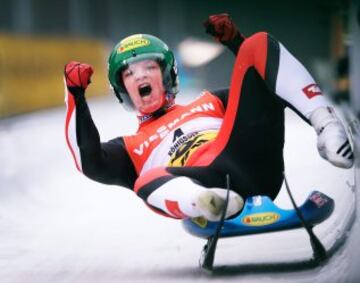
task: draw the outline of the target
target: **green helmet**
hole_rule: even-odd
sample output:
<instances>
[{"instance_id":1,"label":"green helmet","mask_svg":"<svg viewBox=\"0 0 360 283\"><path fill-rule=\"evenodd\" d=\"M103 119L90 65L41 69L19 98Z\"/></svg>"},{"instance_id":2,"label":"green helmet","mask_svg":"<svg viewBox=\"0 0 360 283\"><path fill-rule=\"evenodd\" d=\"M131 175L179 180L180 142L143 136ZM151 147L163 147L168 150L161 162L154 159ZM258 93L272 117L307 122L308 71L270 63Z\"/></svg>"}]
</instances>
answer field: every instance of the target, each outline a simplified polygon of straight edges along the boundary
<instances>
[{"instance_id":1,"label":"green helmet","mask_svg":"<svg viewBox=\"0 0 360 283\"><path fill-rule=\"evenodd\" d=\"M131 36L127 37L116 44L111 53L108 60L108 76L110 83L113 88L116 95L120 102L133 109L134 106L122 81L121 72L126 69L128 65L134 62L151 59L158 62L162 71L163 82L167 95L173 100L178 90L178 79L176 61L172 52L165 43L158 38L154 36L146 34L136 34Z\"/></svg>"}]
</instances>

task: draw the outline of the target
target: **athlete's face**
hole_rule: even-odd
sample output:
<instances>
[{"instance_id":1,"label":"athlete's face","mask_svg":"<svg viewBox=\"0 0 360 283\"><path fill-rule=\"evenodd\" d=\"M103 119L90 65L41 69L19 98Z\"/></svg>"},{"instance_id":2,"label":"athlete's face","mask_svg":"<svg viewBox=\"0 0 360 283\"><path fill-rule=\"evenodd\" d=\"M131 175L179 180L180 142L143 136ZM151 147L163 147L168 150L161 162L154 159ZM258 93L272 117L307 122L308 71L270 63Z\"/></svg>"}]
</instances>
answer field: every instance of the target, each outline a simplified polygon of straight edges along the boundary
<instances>
[{"instance_id":1,"label":"athlete's face","mask_svg":"<svg viewBox=\"0 0 360 283\"><path fill-rule=\"evenodd\" d=\"M128 93L136 109L143 114L149 114L154 112L160 108L165 103L165 89L163 85L161 68L157 62L153 60L144 60L130 64L128 68L122 72L122 79Z\"/></svg>"}]
</instances>

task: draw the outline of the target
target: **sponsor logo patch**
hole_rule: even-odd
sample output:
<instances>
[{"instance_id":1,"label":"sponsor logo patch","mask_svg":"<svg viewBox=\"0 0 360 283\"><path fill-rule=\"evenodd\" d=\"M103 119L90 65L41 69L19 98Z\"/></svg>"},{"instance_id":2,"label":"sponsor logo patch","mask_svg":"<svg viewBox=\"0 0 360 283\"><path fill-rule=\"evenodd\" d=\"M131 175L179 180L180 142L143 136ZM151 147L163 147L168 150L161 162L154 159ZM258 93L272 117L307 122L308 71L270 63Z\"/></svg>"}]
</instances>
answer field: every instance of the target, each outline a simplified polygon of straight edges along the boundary
<instances>
[{"instance_id":1,"label":"sponsor logo patch","mask_svg":"<svg viewBox=\"0 0 360 283\"><path fill-rule=\"evenodd\" d=\"M272 224L276 222L280 219L280 215L276 213L270 212L266 212L268 213L258 213L249 215L242 218L242 223L249 226L264 226Z\"/></svg>"},{"instance_id":2,"label":"sponsor logo patch","mask_svg":"<svg viewBox=\"0 0 360 283\"><path fill-rule=\"evenodd\" d=\"M194 152L195 152L204 144L210 141L213 141L217 137L218 131L206 131L201 133L192 133L187 136L183 136L177 139L177 141L172 147L168 154L170 155L170 160L167 166L171 167L175 167L179 166L180 167L184 166ZM179 146L173 146L177 144Z\"/></svg>"},{"instance_id":3,"label":"sponsor logo patch","mask_svg":"<svg viewBox=\"0 0 360 283\"><path fill-rule=\"evenodd\" d=\"M318 85L314 83L312 84L310 84L302 89L302 90L306 96L310 99L318 95L322 95L322 93Z\"/></svg>"},{"instance_id":4,"label":"sponsor logo patch","mask_svg":"<svg viewBox=\"0 0 360 283\"><path fill-rule=\"evenodd\" d=\"M121 42L120 46L117 51L119 53L125 52L134 49L150 45L150 41L147 39L143 38L140 36L134 36L136 37L131 37L127 38Z\"/></svg>"}]
</instances>

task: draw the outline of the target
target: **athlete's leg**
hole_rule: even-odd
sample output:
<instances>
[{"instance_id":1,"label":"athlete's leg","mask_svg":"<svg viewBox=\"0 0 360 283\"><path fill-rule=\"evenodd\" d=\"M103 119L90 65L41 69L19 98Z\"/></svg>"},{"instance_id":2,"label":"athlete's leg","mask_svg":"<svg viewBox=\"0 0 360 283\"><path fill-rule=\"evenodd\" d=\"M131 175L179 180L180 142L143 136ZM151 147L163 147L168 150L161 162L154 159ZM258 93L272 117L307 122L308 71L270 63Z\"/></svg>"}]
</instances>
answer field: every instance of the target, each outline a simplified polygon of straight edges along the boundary
<instances>
[{"instance_id":1,"label":"athlete's leg","mask_svg":"<svg viewBox=\"0 0 360 283\"><path fill-rule=\"evenodd\" d=\"M224 202L226 195L226 190L218 188L207 189L198 182L188 177L182 176L175 176L168 172L166 168L161 167L149 170L139 177L136 182L134 189L138 196L143 199L146 204L155 211L163 215L175 218L183 219L185 218L203 216L209 220L215 221L219 220L224 206ZM240 211L243 206L243 200L239 195L234 192L230 192L229 204L226 214L226 218L230 217Z\"/></svg>"},{"instance_id":2,"label":"athlete's leg","mask_svg":"<svg viewBox=\"0 0 360 283\"><path fill-rule=\"evenodd\" d=\"M328 105L326 99L317 93L312 78L301 64L286 51L284 47L266 33L258 33L244 42L238 53L232 79L232 85L229 96L224 121L217 138L210 148L199 157L198 161L193 163L196 166L207 166L217 173L215 179L208 176L204 170L200 170L197 176L202 183L209 186L218 179L223 179L226 174L230 174L234 189L244 197L256 194L265 194L275 198L281 186L283 177L284 114L283 108L289 105L306 120L310 119L313 124L312 114ZM174 174L183 174L185 169L179 168L168 169ZM347 136L340 133L336 138L340 139ZM291 79L283 74L292 74ZM327 120L321 117L322 121ZM309 93L313 91L313 96Z\"/></svg>"},{"instance_id":3,"label":"athlete's leg","mask_svg":"<svg viewBox=\"0 0 360 283\"><path fill-rule=\"evenodd\" d=\"M268 36L268 50L279 50L278 69L276 77L276 83L273 91L282 98L314 127L318 136L318 149L321 156L337 166L345 168L350 168L353 163L353 156L350 144L344 128L341 122L337 116L330 102L322 94L320 89L312 77L302 64L280 43L270 36Z\"/></svg>"},{"instance_id":4,"label":"athlete's leg","mask_svg":"<svg viewBox=\"0 0 360 283\"><path fill-rule=\"evenodd\" d=\"M247 45L243 45L238 54L234 69L232 83L223 124L216 139L211 147L198 158L193 164L199 167L197 177L204 185L209 186L214 182L224 182L226 173L230 175L232 188L245 198L252 195L263 194L275 198L282 184L283 172L284 118L284 106L280 98L271 91L265 80L265 72L268 76L270 71L265 71L266 62L258 62L248 49ZM257 52L266 54L267 42L261 42L251 48L261 50ZM184 174L185 168L168 168L174 174ZM258 54L259 58L266 60L266 55ZM207 175L207 170L214 172ZM199 169L206 166L208 170ZM248 44L252 44L251 40Z\"/></svg>"},{"instance_id":5,"label":"athlete's leg","mask_svg":"<svg viewBox=\"0 0 360 283\"><path fill-rule=\"evenodd\" d=\"M222 172L224 176L227 172L231 178L234 189L244 198L254 195L260 194L275 198L281 188L283 177L284 164L283 157L284 135L284 106L281 100L274 95L268 88L263 80L255 69L250 67L244 75L242 79L242 87L240 93L240 100L237 101L237 109L233 113L233 120L225 119L223 125L219 133L220 137L225 136L231 121L232 127L225 146L210 165L210 167ZM235 102L229 98L228 105ZM218 147L218 140L216 140L214 148Z\"/></svg>"}]
</instances>

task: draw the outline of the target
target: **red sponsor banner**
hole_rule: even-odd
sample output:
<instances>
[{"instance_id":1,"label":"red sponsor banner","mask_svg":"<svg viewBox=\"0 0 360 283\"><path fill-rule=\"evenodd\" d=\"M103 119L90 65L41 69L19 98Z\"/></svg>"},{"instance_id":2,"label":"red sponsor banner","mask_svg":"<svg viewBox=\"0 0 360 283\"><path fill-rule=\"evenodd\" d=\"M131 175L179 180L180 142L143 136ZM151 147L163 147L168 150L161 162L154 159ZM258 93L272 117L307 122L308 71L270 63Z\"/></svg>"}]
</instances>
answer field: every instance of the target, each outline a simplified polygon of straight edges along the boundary
<instances>
[{"instance_id":1,"label":"red sponsor banner","mask_svg":"<svg viewBox=\"0 0 360 283\"><path fill-rule=\"evenodd\" d=\"M322 95L322 93L318 85L314 83L312 84L310 84L303 88L302 90L306 96L310 99L318 95Z\"/></svg>"}]
</instances>

